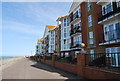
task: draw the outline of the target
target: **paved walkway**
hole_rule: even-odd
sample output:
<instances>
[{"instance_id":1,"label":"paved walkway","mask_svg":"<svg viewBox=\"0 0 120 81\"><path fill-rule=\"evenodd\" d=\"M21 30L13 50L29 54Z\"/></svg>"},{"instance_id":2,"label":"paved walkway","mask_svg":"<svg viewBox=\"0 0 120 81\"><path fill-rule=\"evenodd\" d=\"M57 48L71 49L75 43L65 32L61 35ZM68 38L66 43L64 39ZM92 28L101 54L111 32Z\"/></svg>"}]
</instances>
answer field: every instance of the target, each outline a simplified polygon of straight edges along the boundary
<instances>
[{"instance_id":1,"label":"paved walkway","mask_svg":"<svg viewBox=\"0 0 120 81\"><path fill-rule=\"evenodd\" d=\"M70 73L65 72L61 70L53 68L53 67L48 66L44 64L39 63L39 64L26 58L23 59L17 62L13 65L8 67L9 68L4 69L2 73L2 78L5 79L82 79L76 75L74 75Z\"/></svg>"}]
</instances>

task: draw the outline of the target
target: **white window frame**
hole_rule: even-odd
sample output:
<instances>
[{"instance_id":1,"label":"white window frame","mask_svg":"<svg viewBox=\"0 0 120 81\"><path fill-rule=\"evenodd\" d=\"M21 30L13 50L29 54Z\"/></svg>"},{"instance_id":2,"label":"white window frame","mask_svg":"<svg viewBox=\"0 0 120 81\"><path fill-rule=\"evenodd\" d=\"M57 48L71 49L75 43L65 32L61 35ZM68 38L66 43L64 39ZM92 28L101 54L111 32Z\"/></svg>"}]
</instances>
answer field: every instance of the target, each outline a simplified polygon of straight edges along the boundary
<instances>
[{"instance_id":1,"label":"white window frame","mask_svg":"<svg viewBox=\"0 0 120 81\"><path fill-rule=\"evenodd\" d=\"M112 48L106 48L106 53L114 53L114 52L117 54L114 54L116 59L115 60L116 65L112 64L112 61L111 61L111 66L113 66L113 67L119 67L120 65L118 64L118 60L120 60L118 59L118 54L117 53L119 53L119 50L118 49L120 49L120 47L112 47ZM110 54L110 55L106 55L106 57L111 57L112 58L112 55ZM109 50L109 52L108 51ZM113 51L115 51L113 52Z\"/></svg>"},{"instance_id":2,"label":"white window frame","mask_svg":"<svg viewBox=\"0 0 120 81\"><path fill-rule=\"evenodd\" d=\"M88 18L88 25L89 27L93 26L93 22L92 15L89 15Z\"/></svg>"},{"instance_id":3,"label":"white window frame","mask_svg":"<svg viewBox=\"0 0 120 81\"><path fill-rule=\"evenodd\" d=\"M94 36L93 32L89 32L89 44L94 44Z\"/></svg>"},{"instance_id":4,"label":"white window frame","mask_svg":"<svg viewBox=\"0 0 120 81\"><path fill-rule=\"evenodd\" d=\"M90 0L88 0L88 5L87 3L88 10L89 12L92 8L92 5Z\"/></svg>"}]
</instances>

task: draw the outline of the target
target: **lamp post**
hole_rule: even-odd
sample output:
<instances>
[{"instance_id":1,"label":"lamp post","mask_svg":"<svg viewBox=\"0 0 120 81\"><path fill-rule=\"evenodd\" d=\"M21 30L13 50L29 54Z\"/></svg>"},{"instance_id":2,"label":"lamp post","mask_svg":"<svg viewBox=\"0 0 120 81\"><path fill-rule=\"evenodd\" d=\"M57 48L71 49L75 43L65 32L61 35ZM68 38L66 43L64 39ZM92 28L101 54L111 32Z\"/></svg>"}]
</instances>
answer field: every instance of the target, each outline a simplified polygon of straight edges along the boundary
<instances>
[{"instance_id":1,"label":"lamp post","mask_svg":"<svg viewBox=\"0 0 120 81\"><path fill-rule=\"evenodd\" d=\"M80 45L82 49L81 52L81 54L88 53L83 49L85 48L85 44L83 43L80 44Z\"/></svg>"}]
</instances>

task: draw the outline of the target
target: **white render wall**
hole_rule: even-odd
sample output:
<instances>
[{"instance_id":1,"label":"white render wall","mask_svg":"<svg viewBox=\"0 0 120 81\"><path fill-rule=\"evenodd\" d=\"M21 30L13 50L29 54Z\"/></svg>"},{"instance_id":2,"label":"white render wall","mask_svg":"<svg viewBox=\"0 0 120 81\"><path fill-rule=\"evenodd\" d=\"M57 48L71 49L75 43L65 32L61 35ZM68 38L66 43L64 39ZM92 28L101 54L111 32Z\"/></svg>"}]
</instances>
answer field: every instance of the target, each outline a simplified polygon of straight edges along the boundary
<instances>
[{"instance_id":1,"label":"white render wall","mask_svg":"<svg viewBox=\"0 0 120 81\"><path fill-rule=\"evenodd\" d=\"M68 17L62 19L62 21L61 21L61 51L67 51L67 50L70 50L70 24L69 25L64 26L64 19L67 19ZM64 33L66 33L66 38L65 36ZM64 43L64 41L66 42ZM65 32L66 29L66 32ZM67 20L66 21L67 22ZM65 40L66 40L66 41Z\"/></svg>"},{"instance_id":2,"label":"white render wall","mask_svg":"<svg viewBox=\"0 0 120 81\"><path fill-rule=\"evenodd\" d=\"M49 47L48 50L49 48L48 53L54 53L55 47L55 31L53 31L55 30L49 32ZM52 32L52 34L50 33Z\"/></svg>"}]
</instances>

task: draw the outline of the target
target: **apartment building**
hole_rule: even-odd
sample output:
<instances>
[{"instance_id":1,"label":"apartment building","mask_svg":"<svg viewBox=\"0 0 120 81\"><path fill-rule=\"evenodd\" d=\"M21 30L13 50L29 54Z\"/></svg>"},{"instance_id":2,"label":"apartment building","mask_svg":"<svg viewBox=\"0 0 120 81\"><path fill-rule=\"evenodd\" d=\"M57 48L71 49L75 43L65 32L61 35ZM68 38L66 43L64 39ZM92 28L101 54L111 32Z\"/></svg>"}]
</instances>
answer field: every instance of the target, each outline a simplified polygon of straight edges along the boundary
<instances>
[{"instance_id":1,"label":"apartment building","mask_svg":"<svg viewBox=\"0 0 120 81\"><path fill-rule=\"evenodd\" d=\"M62 16L57 19L58 25L59 27L60 25L60 32L61 32L60 36L61 34L60 39L60 44L61 42L60 49L60 53L61 51L60 55L63 56L69 56L70 52L70 41L71 43L70 36L70 19L69 15L64 15L66 16Z\"/></svg>"},{"instance_id":2,"label":"apartment building","mask_svg":"<svg viewBox=\"0 0 120 81\"><path fill-rule=\"evenodd\" d=\"M48 54L47 55L54 53L55 47L55 33L54 28L55 30L56 26L46 25L46 26L43 38L44 38L44 42L43 40L44 44L44 54Z\"/></svg>"},{"instance_id":3,"label":"apartment building","mask_svg":"<svg viewBox=\"0 0 120 81\"><path fill-rule=\"evenodd\" d=\"M45 32L43 38L44 38L43 43L44 52L42 53L51 54L55 53L60 54L60 56L68 57L67 56L73 57L71 58L74 59L78 56L76 55L81 52L81 48L82 49L80 44L83 43L85 44L85 50L88 54L101 53L115 53L120 52L120 0L110 0L107 2L103 2L103 0L97 0L97 2L90 2L93 0L88 0L80 2L81 1L74 2L77 0L74 0L69 11L69 15L62 16L57 19L57 25L59 26L53 26L47 25L45 29ZM120 56L115 54L112 56L111 57L115 59L112 63L116 63L116 67L120 65L120 59L119 61ZM91 60L93 60L96 58L93 54L91 57ZM112 64L113 66L115 65L113 64Z\"/></svg>"},{"instance_id":4,"label":"apartment building","mask_svg":"<svg viewBox=\"0 0 120 81\"><path fill-rule=\"evenodd\" d=\"M41 50L42 52L41 47L41 39L38 39L36 47L36 54L39 55L40 55Z\"/></svg>"},{"instance_id":5,"label":"apartment building","mask_svg":"<svg viewBox=\"0 0 120 81\"><path fill-rule=\"evenodd\" d=\"M103 34L103 30L102 26L104 25L98 24L97 18L98 20L98 15L101 11L102 9L100 5L96 4L96 2L92 2L89 0L87 2L83 2L80 4L81 8L81 13L82 17L81 15L82 27L82 42L85 43L86 46L85 49L87 52L88 53L94 54L95 53L104 53L105 49L105 47L99 45L99 42L102 41L102 38L99 37ZM94 59L94 56L93 57Z\"/></svg>"},{"instance_id":6,"label":"apartment building","mask_svg":"<svg viewBox=\"0 0 120 81\"><path fill-rule=\"evenodd\" d=\"M81 49L80 43L81 45L82 41L82 29L81 14L81 10L80 3L82 2L73 2L71 7L69 11L70 16L69 14L70 18L70 30L71 28L70 32L71 44L70 43L71 54L73 58L76 57L77 57L77 53L80 53Z\"/></svg>"},{"instance_id":7,"label":"apartment building","mask_svg":"<svg viewBox=\"0 0 120 81\"><path fill-rule=\"evenodd\" d=\"M104 40L99 43L100 46L104 46L105 48L105 52L108 53L120 53L120 0L110 0L107 2L102 2L102 0L98 0L96 4L101 6L102 8L101 12L98 14L98 24L100 24L104 26L102 27L104 32L101 34L101 38ZM110 57L114 58L113 63L112 61L112 66L120 66L120 56L119 54L115 54L111 56L107 56Z\"/></svg>"}]
</instances>

